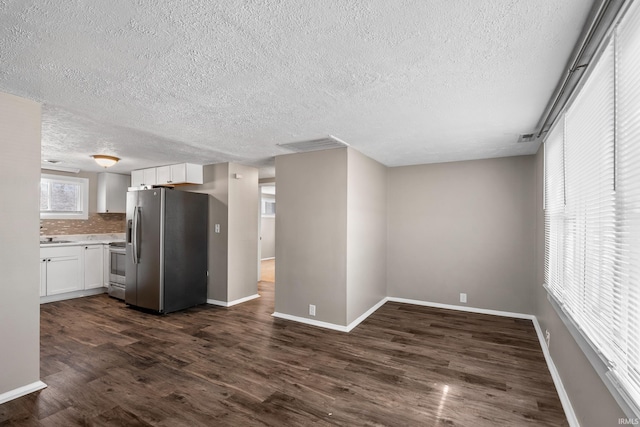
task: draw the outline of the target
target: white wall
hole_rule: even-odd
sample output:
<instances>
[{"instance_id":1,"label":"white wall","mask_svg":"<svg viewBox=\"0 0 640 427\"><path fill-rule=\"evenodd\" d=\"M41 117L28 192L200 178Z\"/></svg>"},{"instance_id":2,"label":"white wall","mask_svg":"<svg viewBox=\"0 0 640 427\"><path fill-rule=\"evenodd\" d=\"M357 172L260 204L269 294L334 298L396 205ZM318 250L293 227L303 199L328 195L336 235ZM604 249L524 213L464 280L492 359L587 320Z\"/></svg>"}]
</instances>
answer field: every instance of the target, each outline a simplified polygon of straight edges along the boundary
<instances>
[{"instance_id":1,"label":"white wall","mask_svg":"<svg viewBox=\"0 0 640 427\"><path fill-rule=\"evenodd\" d=\"M229 230L228 253L228 301L232 301L257 294L257 272L258 246L258 221L259 197L258 172L256 168L230 163L229 168L229 205L228 224ZM242 179L235 179L236 174L241 175Z\"/></svg>"},{"instance_id":2,"label":"white wall","mask_svg":"<svg viewBox=\"0 0 640 427\"><path fill-rule=\"evenodd\" d=\"M276 313L331 323L338 326L347 326L386 297L386 272L387 196L386 167L350 148L344 148L280 156L276 158L277 213L276 218ZM309 304L316 305L316 316L309 316Z\"/></svg>"},{"instance_id":3,"label":"white wall","mask_svg":"<svg viewBox=\"0 0 640 427\"><path fill-rule=\"evenodd\" d=\"M2 241L0 248L0 333L0 395L39 382L39 216L40 144L41 119L40 104L0 92L0 144L2 155L0 159L0 200L0 234Z\"/></svg>"},{"instance_id":4,"label":"white wall","mask_svg":"<svg viewBox=\"0 0 640 427\"><path fill-rule=\"evenodd\" d=\"M347 172L348 176L347 181L347 324L351 323L386 296L387 195L387 167L350 148L348 152Z\"/></svg>"},{"instance_id":5,"label":"white wall","mask_svg":"<svg viewBox=\"0 0 640 427\"><path fill-rule=\"evenodd\" d=\"M277 279L275 287L276 296L275 312L322 321L339 325L346 325L347 186L347 149L334 149L330 150L276 156L277 213L276 218L276 260L275 271ZM309 316L309 304L317 305L316 317Z\"/></svg>"},{"instance_id":6,"label":"white wall","mask_svg":"<svg viewBox=\"0 0 640 427\"><path fill-rule=\"evenodd\" d=\"M460 305L459 293L467 293L469 307L524 313L533 313L531 298L534 275L534 243L535 221L534 190L534 158L529 156L389 168L388 173L388 212L387 279L389 296L420 300L439 303Z\"/></svg>"}]
</instances>

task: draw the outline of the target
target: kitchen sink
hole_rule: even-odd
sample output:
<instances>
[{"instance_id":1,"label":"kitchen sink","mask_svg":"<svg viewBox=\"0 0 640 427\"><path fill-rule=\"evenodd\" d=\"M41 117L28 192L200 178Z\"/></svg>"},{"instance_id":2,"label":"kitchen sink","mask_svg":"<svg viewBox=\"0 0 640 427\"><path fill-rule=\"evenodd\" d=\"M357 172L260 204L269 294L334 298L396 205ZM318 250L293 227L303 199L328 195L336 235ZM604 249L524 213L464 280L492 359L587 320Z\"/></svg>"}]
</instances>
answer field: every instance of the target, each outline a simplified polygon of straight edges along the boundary
<instances>
[{"instance_id":1,"label":"kitchen sink","mask_svg":"<svg viewBox=\"0 0 640 427\"><path fill-rule=\"evenodd\" d=\"M53 241L47 240L40 240L40 244L51 244L66 243L70 243L73 241L65 240L51 240Z\"/></svg>"}]
</instances>

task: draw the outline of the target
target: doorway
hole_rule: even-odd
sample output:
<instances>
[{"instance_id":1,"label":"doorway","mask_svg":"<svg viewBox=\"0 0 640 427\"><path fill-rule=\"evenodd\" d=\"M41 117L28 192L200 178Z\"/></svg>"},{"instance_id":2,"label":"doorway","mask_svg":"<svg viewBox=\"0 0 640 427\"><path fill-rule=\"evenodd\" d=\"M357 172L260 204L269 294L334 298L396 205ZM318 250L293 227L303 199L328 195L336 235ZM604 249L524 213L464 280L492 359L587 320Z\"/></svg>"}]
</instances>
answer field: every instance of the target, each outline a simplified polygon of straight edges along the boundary
<instances>
[{"instance_id":1,"label":"doorway","mask_svg":"<svg viewBox=\"0 0 640 427\"><path fill-rule=\"evenodd\" d=\"M260 184L260 201L259 252L259 280L262 281L275 283L275 226L276 204L276 192L275 183Z\"/></svg>"}]
</instances>

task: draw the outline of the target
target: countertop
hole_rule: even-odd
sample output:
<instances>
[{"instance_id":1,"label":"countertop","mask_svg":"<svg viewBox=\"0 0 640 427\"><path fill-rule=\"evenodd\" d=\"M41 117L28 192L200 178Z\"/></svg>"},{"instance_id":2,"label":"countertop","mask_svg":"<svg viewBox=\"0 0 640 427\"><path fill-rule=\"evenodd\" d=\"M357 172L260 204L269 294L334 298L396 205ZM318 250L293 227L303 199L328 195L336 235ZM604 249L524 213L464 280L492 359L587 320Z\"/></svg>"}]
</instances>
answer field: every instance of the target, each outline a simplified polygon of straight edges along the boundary
<instances>
[{"instance_id":1,"label":"countertop","mask_svg":"<svg viewBox=\"0 0 640 427\"><path fill-rule=\"evenodd\" d=\"M125 238L124 233L117 233L113 234L82 235L68 235L46 236L40 236L40 241L45 240L48 238L53 238L54 243L41 243L39 247L43 248L52 247L73 246L107 244L114 242L124 242ZM59 240L64 241L69 241L62 243L55 243Z\"/></svg>"}]
</instances>

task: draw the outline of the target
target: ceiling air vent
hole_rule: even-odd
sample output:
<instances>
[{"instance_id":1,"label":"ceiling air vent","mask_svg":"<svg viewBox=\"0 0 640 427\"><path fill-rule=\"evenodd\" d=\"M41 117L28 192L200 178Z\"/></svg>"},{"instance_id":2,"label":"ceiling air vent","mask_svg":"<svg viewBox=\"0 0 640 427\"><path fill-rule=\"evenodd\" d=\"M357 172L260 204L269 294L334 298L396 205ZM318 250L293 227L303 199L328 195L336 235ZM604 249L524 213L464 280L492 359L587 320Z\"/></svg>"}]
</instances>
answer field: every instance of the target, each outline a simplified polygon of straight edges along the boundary
<instances>
[{"instance_id":1,"label":"ceiling air vent","mask_svg":"<svg viewBox=\"0 0 640 427\"><path fill-rule=\"evenodd\" d=\"M328 149L348 147L349 144L331 135L327 136L329 137L319 139L302 141L290 143L276 144L280 147L295 152L306 152L324 150Z\"/></svg>"},{"instance_id":2,"label":"ceiling air vent","mask_svg":"<svg viewBox=\"0 0 640 427\"><path fill-rule=\"evenodd\" d=\"M535 140L535 135L534 133L530 133L528 134L524 134L520 135L517 142L519 143L530 142Z\"/></svg>"}]
</instances>

